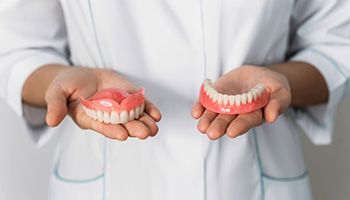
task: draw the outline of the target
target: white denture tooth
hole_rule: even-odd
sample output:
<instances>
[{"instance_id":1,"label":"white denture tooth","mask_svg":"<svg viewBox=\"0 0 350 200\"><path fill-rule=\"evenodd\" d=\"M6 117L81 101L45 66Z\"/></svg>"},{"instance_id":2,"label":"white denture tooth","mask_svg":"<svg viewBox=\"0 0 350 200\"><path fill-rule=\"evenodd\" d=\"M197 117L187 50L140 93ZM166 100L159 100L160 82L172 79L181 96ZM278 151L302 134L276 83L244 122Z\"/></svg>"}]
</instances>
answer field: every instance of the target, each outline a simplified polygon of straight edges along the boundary
<instances>
[{"instance_id":1,"label":"white denture tooth","mask_svg":"<svg viewBox=\"0 0 350 200\"><path fill-rule=\"evenodd\" d=\"M229 102L230 106L233 106L235 103L235 96L233 95L229 95Z\"/></svg>"},{"instance_id":2,"label":"white denture tooth","mask_svg":"<svg viewBox=\"0 0 350 200\"><path fill-rule=\"evenodd\" d=\"M210 85L212 84L212 80L210 79L206 79L205 82Z\"/></svg>"},{"instance_id":3,"label":"white denture tooth","mask_svg":"<svg viewBox=\"0 0 350 200\"><path fill-rule=\"evenodd\" d=\"M207 86L206 93L207 96L210 96L210 90L209 86Z\"/></svg>"},{"instance_id":4,"label":"white denture tooth","mask_svg":"<svg viewBox=\"0 0 350 200\"><path fill-rule=\"evenodd\" d=\"M144 102L140 107L140 114L143 114L145 105L144 106Z\"/></svg>"},{"instance_id":5,"label":"white denture tooth","mask_svg":"<svg viewBox=\"0 0 350 200\"><path fill-rule=\"evenodd\" d=\"M129 113L129 121L131 121L135 119L135 111L134 110L130 110Z\"/></svg>"},{"instance_id":6,"label":"white denture tooth","mask_svg":"<svg viewBox=\"0 0 350 200\"><path fill-rule=\"evenodd\" d=\"M99 122L103 122L104 118L103 113L101 111L97 111L97 118Z\"/></svg>"},{"instance_id":7,"label":"white denture tooth","mask_svg":"<svg viewBox=\"0 0 350 200\"><path fill-rule=\"evenodd\" d=\"M90 109L88 109L87 112L88 112L88 116L92 117L93 116L92 113L93 111Z\"/></svg>"},{"instance_id":8,"label":"white denture tooth","mask_svg":"<svg viewBox=\"0 0 350 200\"><path fill-rule=\"evenodd\" d=\"M257 98L261 97L260 96L260 92L261 91L257 90L256 91Z\"/></svg>"},{"instance_id":9,"label":"white denture tooth","mask_svg":"<svg viewBox=\"0 0 350 200\"><path fill-rule=\"evenodd\" d=\"M223 94L219 93L218 94L218 104L222 104L223 102Z\"/></svg>"},{"instance_id":10,"label":"white denture tooth","mask_svg":"<svg viewBox=\"0 0 350 200\"><path fill-rule=\"evenodd\" d=\"M111 124L119 124L120 122L119 117L119 113L115 112L117 111L112 111L111 113L110 120Z\"/></svg>"},{"instance_id":11,"label":"white denture tooth","mask_svg":"<svg viewBox=\"0 0 350 200\"><path fill-rule=\"evenodd\" d=\"M210 99L213 99L215 94L216 94L216 92L212 87L210 90Z\"/></svg>"},{"instance_id":12,"label":"white denture tooth","mask_svg":"<svg viewBox=\"0 0 350 200\"><path fill-rule=\"evenodd\" d=\"M212 89L209 85L208 88L207 94L211 100L213 97L214 92L213 94L214 91L213 88Z\"/></svg>"},{"instance_id":13,"label":"white denture tooth","mask_svg":"<svg viewBox=\"0 0 350 200\"><path fill-rule=\"evenodd\" d=\"M243 93L241 96L241 101L244 106L247 102L247 97L246 93Z\"/></svg>"},{"instance_id":14,"label":"white denture tooth","mask_svg":"<svg viewBox=\"0 0 350 200\"><path fill-rule=\"evenodd\" d=\"M128 112L124 110L124 112L123 110L120 114L120 123L124 124L124 123L128 122L128 116L129 118L128 113Z\"/></svg>"},{"instance_id":15,"label":"white denture tooth","mask_svg":"<svg viewBox=\"0 0 350 200\"><path fill-rule=\"evenodd\" d=\"M91 109L87 109L86 111L87 115L91 117Z\"/></svg>"},{"instance_id":16,"label":"white denture tooth","mask_svg":"<svg viewBox=\"0 0 350 200\"><path fill-rule=\"evenodd\" d=\"M215 103L218 99L219 94L215 91L213 95L212 101Z\"/></svg>"},{"instance_id":17,"label":"white denture tooth","mask_svg":"<svg viewBox=\"0 0 350 200\"><path fill-rule=\"evenodd\" d=\"M91 116L95 121L97 118L97 114L95 110L91 110L91 115L93 116Z\"/></svg>"},{"instance_id":18,"label":"white denture tooth","mask_svg":"<svg viewBox=\"0 0 350 200\"><path fill-rule=\"evenodd\" d=\"M257 97L259 97L260 96L262 92L261 93L260 87L257 87L257 85L254 89L256 93Z\"/></svg>"},{"instance_id":19,"label":"white denture tooth","mask_svg":"<svg viewBox=\"0 0 350 200\"><path fill-rule=\"evenodd\" d=\"M248 103L252 103L253 97L252 93L250 92L248 92L247 95L247 99Z\"/></svg>"},{"instance_id":20,"label":"white denture tooth","mask_svg":"<svg viewBox=\"0 0 350 200\"><path fill-rule=\"evenodd\" d=\"M89 110L90 109L86 108L85 113L89 116L90 116L89 113L90 115L89 111Z\"/></svg>"},{"instance_id":21,"label":"white denture tooth","mask_svg":"<svg viewBox=\"0 0 350 200\"><path fill-rule=\"evenodd\" d=\"M133 110L135 110L135 119L138 119L140 114L139 109L139 107L137 107Z\"/></svg>"},{"instance_id":22,"label":"white denture tooth","mask_svg":"<svg viewBox=\"0 0 350 200\"><path fill-rule=\"evenodd\" d=\"M253 100L256 101L257 99L257 91L253 88L252 90L251 88L251 93L253 96Z\"/></svg>"},{"instance_id":23,"label":"white denture tooth","mask_svg":"<svg viewBox=\"0 0 350 200\"><path fill-rule=\"evenodd\" d=\"M236 106L240 106L241 102L241 95L235 95L235 104Z\"/></svg>"},{"instance_id":24,"label":"white denture tooth","mask_svg":"<svg viewBox=\"0 0 350 200\"><path fill-rule=\"evenodd\" d=\"M210 79L206 79L204 82L204 86L206 86L205 90L206 88L208 90L210 87L212 83Z\"/></svg>"},{"instance_id":25,"label":"white denture tooth","mask_svg":"<svg viewBox=\"0 0 350 200\"><path fill-rule=\"evenodd\" d=\"M256 89L258 90L259 96L264 92L265 88L265 86L263 84L259 83L258 85L257 83Z\"/></svg>"},{"instance_id":26,"label":"white denture tooth","mask_svg":"<svg viewBox=\"0 0 350 200\"><path fill-rule=\"evenodd\" d=\"M103 119L104 123L108 123L106 124L110 123L110 114L108 112L104 112L103 115L104 121Z\"/></svg>"},{"instance_id":27,"label":"white denture tooth","mask_svg":"<svg viewBox=\"0 0 350 200\"><path fill-rule=\"evenodd\" d=\"M229 97L229 96L225 94L224 96L223 94L223 103L224 105L228 105Z\"/></svg>"},{"instance_id":28,"label":"white denture tooth","mask_svg":"<svg viewBox=\"0 0 350 200\"><path fill-rule=\"evenodd\" d=\"M259 83L258 85L257 83L257 86L263 89L265 88L265 85L263 83Z\"/></svg>"},{"instance_id":29,"label":"white denture tooth","mask_svg":"<svg viewBox=\"0 0 350 200\"><path fill-rule=\"evenodd\" d=\"M211 97L211 92L209 88L208 89L206 93L206 94L210 99Z\"/></svg>"},{"instance_id":30,"label":"white denture tooth","mask_svg":"<svg viewBox=\"0 0 350 200\"><path fill-rule=\"evenodd\" d=\"M261 96L263 94L264 90L264 88L260 87L259 90L259 96Z\"/></svg>"},{"instance_id":31,"label":"white denture tooth","mask_svg":"<svg viewBox=\"0 0 350 200\"><path fill-rule=\"evenodd\" d=\"M85 106L81 106L83 107L83 110L86 114L87 112L87 108Z\"/></svg>"}]
</instances>

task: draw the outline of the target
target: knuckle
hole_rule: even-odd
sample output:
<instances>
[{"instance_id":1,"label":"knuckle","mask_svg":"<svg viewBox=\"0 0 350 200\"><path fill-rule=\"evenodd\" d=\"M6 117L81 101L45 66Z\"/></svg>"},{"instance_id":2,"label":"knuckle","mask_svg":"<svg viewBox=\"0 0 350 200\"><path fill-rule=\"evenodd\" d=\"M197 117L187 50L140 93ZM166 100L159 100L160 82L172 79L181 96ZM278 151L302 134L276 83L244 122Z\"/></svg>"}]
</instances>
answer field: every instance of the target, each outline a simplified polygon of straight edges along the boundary
<instances>
[{"instance_id":1,"label":"knuckle","mask_svg":"<svg viewBox=\"0 0 350 200\"><path fill-rule=\"evenodd\" d=\"M262 114L261 110L258 110L254 112L254 114L255 120L259 120L262 119Z\"/></svg>"},{"instance_id":2,"label":"knuckle","mask_svg":"<svg viewBox=\"0 0 350 200\"><path fill-rule=\"evenodd\" d=\"M230 117L226 116L220 116L222 117L218 117L216 120L221 124L224 123L222 124L227 124L231 122L232 120L231 121Z\"/></svg>"},{"instance_id":3,"label":"knuckle","mask_svg":"<svg viewBox=\"0 0 350 200\"><path fill-rule=\"evenodd\" d=\"M240 124L242 126L240 127L245 127L249 126L250 122L251 124L251 119L247 118L246 118L241 117L237 118L236 124Z\"/></svg>"}]
</instances>

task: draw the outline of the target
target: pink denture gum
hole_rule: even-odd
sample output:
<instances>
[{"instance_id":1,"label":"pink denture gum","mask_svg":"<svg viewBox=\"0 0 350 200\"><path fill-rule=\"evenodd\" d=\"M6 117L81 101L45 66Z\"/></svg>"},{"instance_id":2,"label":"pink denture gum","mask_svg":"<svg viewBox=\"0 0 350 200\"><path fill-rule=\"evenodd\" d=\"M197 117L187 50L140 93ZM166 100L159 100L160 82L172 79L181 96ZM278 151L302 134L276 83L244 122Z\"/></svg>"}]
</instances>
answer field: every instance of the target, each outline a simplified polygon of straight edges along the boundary
<instances>
[{"instance_id":1,"label":"pink denture gum","mask_svg":"<svg viewBox=\"0 0 350 200\"><path fill-rule=\"evenodd\" d=\"M215 90L211 80L207 78L202 85L200 91L200 103L207 109L211 111L216 113L231 114L239 114L248 113L259 109L263 107L267 104L269 97L269 92L262 83L256 85L256 86L246 93L234 95L223 94L218 92Z\"/></svg>"},{"instance_id":2,"label":"pink denture gum","mask_svg":"<svg viewBox=\"0 0 350 200\"><path fill-rule=\"evenodd\" d=\"M130 94L123 90L115 88L108 88L110 89L105 89L98 92L92 97L86 100L81 96L81 101L84 110L87 115L95 120L105 123L110 124L122 124L126 123L135 119L139 119L142 115L144 110L144 91L143 87L140 91Z\"/></svg>"}]
</instances>

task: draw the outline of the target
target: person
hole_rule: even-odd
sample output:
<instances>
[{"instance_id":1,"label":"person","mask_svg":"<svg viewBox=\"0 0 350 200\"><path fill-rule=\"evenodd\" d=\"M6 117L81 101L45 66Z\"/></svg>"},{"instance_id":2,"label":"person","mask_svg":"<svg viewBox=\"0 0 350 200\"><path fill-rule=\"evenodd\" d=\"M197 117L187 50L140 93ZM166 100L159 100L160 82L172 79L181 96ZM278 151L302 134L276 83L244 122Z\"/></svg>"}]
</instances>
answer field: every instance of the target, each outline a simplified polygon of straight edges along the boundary
<instances>
[{"instance_id":1,"label":"person","mask_svg":"<svg viewBox=\"0 0 350 200\"><path fill-rule=\"evenodd\" d=\"M17 0L2 3L0 7L0 94L19 116L25 120L28 132L38 145L42 145L54 135L59 135L50 185L50 199L80 200L141 199L147 200L196 199L214 200L239 199L253 200L294 199L312 199L307 171L304 163L298 132L301 127L315 144L330 144L336 106L348 91L346 84L349 78L350 48L350 2L345 0L307 0L235 1L231 0L141 1L121 0L117 1ZM109 86L132 92L144 86L147 100L144 114L140 119L121 125L108 125L92 120L85 115L79 102L81 96L86 98ZM247 114L233 115L216 114L204 109L198 102L199 87L205 78L212 78L216 89L228 93L243 92L258 83L263 83L270 90L270 99L264 108Z\"/></svg>"}]
</instances>

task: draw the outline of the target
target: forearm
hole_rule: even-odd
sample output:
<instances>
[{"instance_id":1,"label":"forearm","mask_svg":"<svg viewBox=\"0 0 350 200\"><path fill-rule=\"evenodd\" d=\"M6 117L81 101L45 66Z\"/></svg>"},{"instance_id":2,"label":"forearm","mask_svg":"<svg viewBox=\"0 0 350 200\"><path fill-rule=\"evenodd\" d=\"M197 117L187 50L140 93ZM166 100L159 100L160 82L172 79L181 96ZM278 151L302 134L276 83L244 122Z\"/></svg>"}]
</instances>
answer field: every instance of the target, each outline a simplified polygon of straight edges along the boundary
<instances>
[{"instance_id":1,"label":"forearm","mask_svg":"<svg viewBox=\"0 0 350 200\"><path fill-rule=\"evenodd\" d=\"M328 98L328 90L326 82L324 78L320 72L313 66L309 64L301 62L290 62L286 63L278 64L269 66L269 68L282 74L288 79L291 88L292 100L291 106L301 107L319 104L327 102Z\"/></svg>"},{"instance_id":2,"label":"forearm","mask_svg":"<svg viewBox=\"0 0 350 200\"><path fill-rule=\"evenodd\" d=\"M69 67L62 65L53 64L49 65L46 65L42 67L41 67L32 73L25 82L25 83L22 90L22 101L30 105L41 107L46 107L45 97L45 93L50 84L58 74Z\"/></svg>"}]
</instances>

